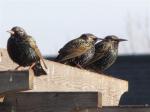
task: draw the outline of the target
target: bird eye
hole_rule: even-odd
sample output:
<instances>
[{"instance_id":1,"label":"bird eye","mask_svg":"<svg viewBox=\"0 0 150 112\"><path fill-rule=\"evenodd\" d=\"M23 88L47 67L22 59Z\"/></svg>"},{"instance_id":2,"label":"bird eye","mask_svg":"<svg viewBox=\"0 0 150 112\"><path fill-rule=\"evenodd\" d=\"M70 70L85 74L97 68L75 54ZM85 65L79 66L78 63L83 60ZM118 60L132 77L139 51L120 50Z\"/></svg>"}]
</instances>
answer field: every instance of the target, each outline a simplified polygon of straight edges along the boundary
<instances>
[{"instance_id":1,"label":"bird eye","mask_svg":"<svg viewBox=\"0 0 150 112\"><path fill-rule=\"evenodd\" d=\"M19 31L21 33L25 33L23 31Z\"/></svg>"},{"instance_id":2,"label":"bird eye","mask_svg":"<svg viewBox=\"0 0 150 112\"><path fill-rule=\"evenodd\" d=\"M83 36L82 39L86 40L89 39L85 36Z\"/></svg>"}]
</instances>

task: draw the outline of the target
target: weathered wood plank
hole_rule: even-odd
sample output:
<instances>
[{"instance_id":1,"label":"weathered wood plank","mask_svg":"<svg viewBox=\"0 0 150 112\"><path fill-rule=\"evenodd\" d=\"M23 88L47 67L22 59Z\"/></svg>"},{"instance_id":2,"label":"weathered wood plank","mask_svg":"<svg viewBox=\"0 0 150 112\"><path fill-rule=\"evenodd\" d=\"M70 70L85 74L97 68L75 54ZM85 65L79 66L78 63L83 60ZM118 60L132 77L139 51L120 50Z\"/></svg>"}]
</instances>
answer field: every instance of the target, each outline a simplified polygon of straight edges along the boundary
<instances>
[{"instance_id":1,"label":"weathered wood plank","mask_svg":"<svg viewBox=\"0 0 150 112\"><path fill-rule=\"evenodd\" d=\"M120 100L121 95L125 92L128 91L128 82L123 80L107 76L103 74L99 74L91 72L86 70L82 70L74 67L72 67L54 62L50 61L46 61L46 65L47 64L49 69L49 73L47 76L35 77L34 79L34 83L33 90L30 91L33 92L41 92L45 91L52 92L62 92L60 91L69 92L78 92L97 91L101 92L103 95L103 100L102 104L103 106L107 106L118 105Z\"/></svg>"},{"instance_id":2,"label":"weathered wood plank","mask_svg":"<svg viewBox=\"0 0 150 112\"><path fill-rule=\"evenodd\" d=\"M101 110L103 109L101 108L84 108L86 109L74 110L71 112L105 112ZM109 112L108 110L107 112Z\"/></svg>"},{"instance_id":3,"label":"weathered wood plank","mask_svg":"<svg viewBox=\"0 0 150 112\"><path fill-rule=\"evenodd\" d=\"M12 112L9 110L13 109L11 107L11 105L4 103L0 103L0 112Z\"/></svg>"},{"instance_id":4,"label":"weathered wood plank","mask_svg":"<svg viewBox=\"0 0 150 112\"><path fill-rule=\"evenodd\" d=\"M102 96L96 92L68 92L70 93L62 92L50 92L52 93L46 92L40 92L34 93L30 92L32 93L17 93L16 96L12 95L8 95L7 98L6 96L4 102L8 104L11 104L15 112L70 112L74 110L78 110L81 108L94 107L98 107L96 106L101 104ZM98 101L98 97L99 99L101 101Z\"/></svg>"},{"instance_id":5,"label":"weathered wood plank","mask_svg":"<svg viewBox=\"0 0 150 112\"><path fill-rule=\"evenodd\" d=\"M32 89L33 85L33 75L31 72L29 75L29 71L0 71L0 95L9 94L9 93L18 91L23 90L27 90Z\"/></svg>"},{"instance_id":6,"label":"weathered wood plank","mask_svg":"<svg viewBox=\"0 0 150 112\"><path fill-rule=\"evenodd\" d=\"M0 66L0 71L6 71L10 69L10 70L14 70L14 68L18 65L14 63L9 57L6 49L2 49L1 47L0 52L1 53L2 53L1 57Z\"/></svg>"},{"instance_id":7,"label":"weathered wood plank","mask_svg":"<svg viewBox=\"0 0 150 112\"><path fill-rule=\"evenodd\" d=\"M100 108L94 108L96 107L92 108L89 108L81 109L77 111L72 111L75 112L150 112L150 106L134 106L132 105L128 107L127 106L123 106L121 107L117 106L109 107L110 106L106 107L108 106Z\"/></svg>"},{"instance_id":8,"label":"weathered wood plank","mask_svg":"<svg viewBox=\"0 0 150 112\"><path fill-rule=\"evenodd\" d=\"M118 105L120 100L121 95L125 92L128 91L128 82L124 80L119 79L112 77L107 76L104 74L99 74L87 71L88 70L83 70L73 67L65 65L50 61L46 60L46 64L48 65L49 70L49 74L45 76L35 77L34 78L33 85L33 89L30 91L26 91L29 92L63 92L61 91L68 92L78 92L97 91L101 92L103 96L103 100L102 105L105 106L109 106ZM7 53L4 49L3 51L4 51L1 64L0 65L0 70L10 69L13 67L15 68L16 66L9 58Z\"/></svg>"}]
</instances>

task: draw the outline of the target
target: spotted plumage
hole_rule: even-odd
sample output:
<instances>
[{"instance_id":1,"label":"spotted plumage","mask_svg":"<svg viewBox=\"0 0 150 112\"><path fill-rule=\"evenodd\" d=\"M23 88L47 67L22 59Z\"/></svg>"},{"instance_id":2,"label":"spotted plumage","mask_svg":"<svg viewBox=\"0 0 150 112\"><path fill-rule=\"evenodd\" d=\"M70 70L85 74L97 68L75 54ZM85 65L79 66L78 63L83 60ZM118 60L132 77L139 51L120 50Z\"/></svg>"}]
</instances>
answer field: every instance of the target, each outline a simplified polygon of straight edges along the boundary
<instances>
[{"instance_id":1,"label":"spotted plumage","mask_svg":"<svg viewBox=\"0 0 150 112\"><path fill-rule=\"evenodd\" d=\"M15 63L19 64L19 67L22 66L24 67L29 66L34 70L35 75L37 75L38 76L43 74L43 75L48 73L45 71L47 68L47 67L39 50L34 39L26 33L24 29L20 27L16 26L17 27L13 27L10 31L8 31L11 35L9 39L8 38L7 46L7 50L10 57ZM44 66L46 69L44 70L41 64L40 59L43 62Z\"/></svg>"},{"instance_id":2,"label":"spotted plumage","mask_svg":"<svg viewBox=\"0 0 150 112\"><path fill-rule=\"evenodd\" d=\"M98 39L97 37L92 34L86 33L88 34L82 34L80 37L70 41L62 48L59 50L59 54L56 59L59 62L68 64L78 66L76 67L82 68L82 66L88 62L93 56L95 51L95 47L94 46L96 42Z\"/></svg>"},{"instance_id":3,"label":"spotted plumage","mask_svg":"<svg viewBox=\"0 0 150 112\"><path fill-rule=\"evenodd\" d=\"M97 43L95 46L95 53L92 59L86 64L86 68L91 69L91 68L95 70L95 71L99 71L103 72L104 71L108 68L116 61L118 54L118 48L119 42L123 41L127 41L124 39L120 39L116 36L112 35L105 37L102 41Z\"/></svg>"}]
</instances>

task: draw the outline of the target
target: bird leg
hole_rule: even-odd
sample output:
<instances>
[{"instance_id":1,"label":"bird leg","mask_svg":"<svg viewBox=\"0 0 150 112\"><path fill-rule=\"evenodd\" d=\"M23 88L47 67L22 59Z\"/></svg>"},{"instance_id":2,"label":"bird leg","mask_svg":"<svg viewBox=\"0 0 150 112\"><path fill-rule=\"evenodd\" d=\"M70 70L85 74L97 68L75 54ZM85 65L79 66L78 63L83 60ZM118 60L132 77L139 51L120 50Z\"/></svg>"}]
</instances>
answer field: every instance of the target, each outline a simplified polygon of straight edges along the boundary
<instances>
[{"instance_id":1,"label":"bird leg","mask_svg":"<svg viewBox=\"0 0 150 112\"><path fill-rule=\"evenodd\" d=\"M16 67L15 70L18 70L21 66L20 65Z\"/></svg>"},{"instance_id":2,"label":"bird leg","mask_svg":"<svg viewBox=\"0 0 150 112\"><path fill-rule=\"evenodd\" d=\"M35 66L35 64L37 63L32 63L32 65L28 68L31 69Z\"/></svg>"},{"instance_id":3,"label":"bird leg","mask_svg":"<svg viewBox=\"0 0 150 112\"><path fill-rule=\"evenodd\" d=\"M80 64L76 63L75 64L78 68L83 69L83 68Z\"/></svg>"}]
</instances>

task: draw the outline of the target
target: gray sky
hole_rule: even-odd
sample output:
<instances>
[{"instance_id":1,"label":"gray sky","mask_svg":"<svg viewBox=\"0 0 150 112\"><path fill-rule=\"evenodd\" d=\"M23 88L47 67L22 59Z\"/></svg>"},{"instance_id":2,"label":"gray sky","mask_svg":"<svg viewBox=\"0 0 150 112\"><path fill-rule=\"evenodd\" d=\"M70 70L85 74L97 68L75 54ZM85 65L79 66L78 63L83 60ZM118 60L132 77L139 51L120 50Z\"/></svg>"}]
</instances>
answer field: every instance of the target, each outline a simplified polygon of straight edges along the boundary
<instances>
[{"instance_id":1,"label":"gray sky","mask_svg":"<svg viewBox=\"0 0 150 112\"><path fill-rule=\"evenodd\" d=\"M148 34L149 40L145 37L145 32L148 31L145 27L145 25L150 23L149 19L149 23L144 21L149 17L150 20L150 0L0 0L0 47L6 47L7 40L10 35L5 32L14 26L20 26L24 28L28 33L34 37L41 51L45 55L52 55L57 54L57 52L64 44L70 40L79 36L83 33L92 33L100 37L103 37L107 35L116 35L122 38L125 38L129 40L128 42L121 43L119 49L119 54L133 54L150 53L150 37ZM128 36L127 29L127 24L129 20L131 25L130 29L133 31L132 38Z\"/></svg>"}]
</instances>

